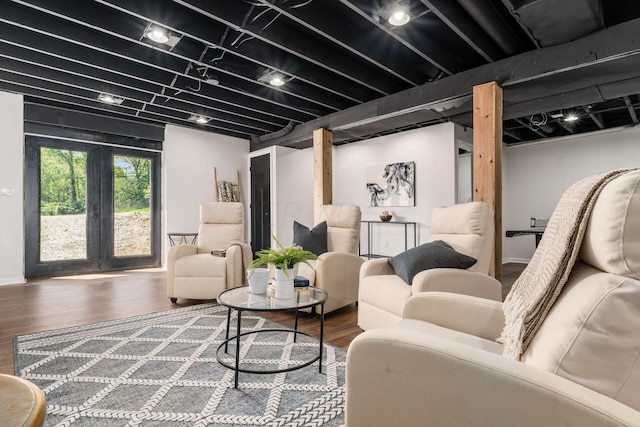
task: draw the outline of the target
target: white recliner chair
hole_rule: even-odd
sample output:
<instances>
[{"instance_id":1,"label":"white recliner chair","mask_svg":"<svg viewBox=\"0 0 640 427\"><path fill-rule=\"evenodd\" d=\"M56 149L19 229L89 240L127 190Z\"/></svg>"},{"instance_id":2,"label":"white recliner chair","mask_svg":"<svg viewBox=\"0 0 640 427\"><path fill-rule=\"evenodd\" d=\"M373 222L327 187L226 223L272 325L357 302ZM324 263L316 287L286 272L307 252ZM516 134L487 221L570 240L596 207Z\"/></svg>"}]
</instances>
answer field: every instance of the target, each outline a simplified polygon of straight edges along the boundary
<instances>
[{"instance_id":1,"label":"white recliner chair","mask_svg":"<svg viewBox=\"0 0 640 427\"><path fill-rule=\"evenodd\" d=\"M178 245L170 248L167 261L167 295L175 303L178 297L193 299L215 299L219 293L229 288L242 285L245 280L245 273L243 259L243 246L247 250L244 240L244 209L242 203L232 202L213 202L200 204L200 223L198 235L197 245ZM211 252L227 249L224 256L213 256Z\"/></svg>"},{"instance_id":2,"label":"white recliner chair","mask_svg":"<svg viewBox=\"0 0 640 427\"><path fill-rule=\"evenodd\" d=\"M368 260L361 266L358 305L358 325L362 330L390 327L402 319L402 313L406 303L412 295L429 291L443 291L471 295L500 301L502 297L502 287L500 283L488 275L494 243L494 214L487 204L480 201L443 207L433 209L431 226L432 232L429 242L441 240L447 243L458 252L476 259L476 263L466 270L451 268L436 268L423 271L415 275L410 286L398 275L387 259Z\"/></svg>"},{"instance_id":3,"label":"white recliner chair","mask_svg":"<svg viewBox=\"0 0 640 427\"><path fill-rule=\"evenodd\" d=\"M311 285L318 287L327 291L328 299L325 304L325 312L331 312L354 303L358 302L359 273L363 260L358 256L361 220L361 209L355 205L323 205L318 208L318 223L327 221L327 246L328 252L319 255L318 259L310 261L311 267L301 263L297 274L309 279Z\"/></svg>"},{"instance_id":4,"label":"white recliner chair","mask_svg":"<svg viewBox=\"0 0 640 427\"><path fill-rule=\"evenodd\" d=\"M503 354L503 346L496 341L504 329L511 332L500 302L458 294L429 292L412 297L404 308L403 320L392 328L367 331L357 337L348 348L346 375L346 427L405 426L573 426L577 427L640 426L640 170L618 177L606 185L595 202L577 260L560 294L518 360ZM563 247L550 238L541 259Z\"/></svg>"}]
</instances>

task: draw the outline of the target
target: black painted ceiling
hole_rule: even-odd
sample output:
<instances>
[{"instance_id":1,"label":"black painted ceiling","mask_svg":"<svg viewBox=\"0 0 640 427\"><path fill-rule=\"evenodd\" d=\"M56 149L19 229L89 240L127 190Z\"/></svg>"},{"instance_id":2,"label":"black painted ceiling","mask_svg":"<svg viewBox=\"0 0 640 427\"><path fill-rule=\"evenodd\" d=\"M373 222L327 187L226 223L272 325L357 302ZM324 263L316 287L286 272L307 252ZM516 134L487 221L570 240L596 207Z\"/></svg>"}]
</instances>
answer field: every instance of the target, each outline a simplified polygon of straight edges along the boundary
<instances>
[{"instance_id":1,"label":"black painted ceiling","mask_svg":"<svg viewBox=\"0 0 640 427\"><path fill-rule=\"evenodd\" d=\"M448 121L471 126L471 92L473 85L496 80L504 89L504 142L509 144L621 126L637 125L640 106L640 1L631 0L400 0L408 6L412 20L404 26L391 26L386 19L394 0L0 0L0 90L23 93L29 102L156 123L173 123L252 140L252 149L274 144L298 147L310 146L310 131L320 126L334 131L334 143L346 143L373 136ZM152 42L142 34L150 24L168 28L177 42L173 47ZM122 105L107 105L96 100L101 92L124 98ZM279 87L270 86L264 75L279 72L287 83ZM193 114L212 119L204 125L188 121ZM564 121L564 113L575 112L581 119L570 123Z\"/></svg>"}]
</instances>

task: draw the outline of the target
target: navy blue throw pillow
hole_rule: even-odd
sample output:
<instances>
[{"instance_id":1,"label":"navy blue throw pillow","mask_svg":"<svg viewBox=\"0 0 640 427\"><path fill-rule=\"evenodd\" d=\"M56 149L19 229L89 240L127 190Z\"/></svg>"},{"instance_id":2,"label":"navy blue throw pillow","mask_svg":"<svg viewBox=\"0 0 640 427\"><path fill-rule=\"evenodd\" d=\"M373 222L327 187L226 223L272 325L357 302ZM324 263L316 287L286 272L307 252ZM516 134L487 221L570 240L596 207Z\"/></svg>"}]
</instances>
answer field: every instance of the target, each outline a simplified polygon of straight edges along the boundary
<instances>
[{"instance_id":1,"label":"navy blue throw pillow","mask_svg":"<svg viewBox=\"0 0 640 427\"><path fill-rule=\"evenodd\" d=\"M453 268L466 269L474 265L478 261L474 258L460 253L456 251L448 244L442 240L438 240L424 244L408 250L388 260L389 264L394 268L396 274L402 278L406 283L410 285L415 275L422 271L435 268Z\"/></svg>"}]
</instances>

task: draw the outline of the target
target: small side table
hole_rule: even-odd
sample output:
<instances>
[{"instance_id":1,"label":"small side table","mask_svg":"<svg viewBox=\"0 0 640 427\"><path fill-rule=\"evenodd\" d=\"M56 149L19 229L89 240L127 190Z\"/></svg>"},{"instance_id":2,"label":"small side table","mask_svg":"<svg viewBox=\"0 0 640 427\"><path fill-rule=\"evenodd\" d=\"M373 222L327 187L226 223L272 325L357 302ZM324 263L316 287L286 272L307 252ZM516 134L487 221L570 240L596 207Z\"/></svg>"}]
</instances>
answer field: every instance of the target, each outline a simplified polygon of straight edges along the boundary
<instances>
[{"instance_id":1,"label":"small side table","mask_svg":"<svg viewBox=\"0 0 640 427\"><path fill-rule=\"evenodd\" d=\"M171 246L175 246L177 244L187 244L196 245L198 233L196 232L169 232L167 234ZM189 237L191 239L189 242Z\"/></svg>"},{"instance_id":2,"label":"small side table","mask_svg":"<svg viewBox=\"0 0 640 427\"><path fill-rule=\"evenodd\" d=\"M322 371L323 339L324 327L324 304L328 297L327 291L311 286L296 290L292 299L277 299L269 292L261 295L251 294L248 285L229 289L219 294L216 300L219 304L228 308L227 319L227 326L225 340L221 343L216 352L216 358L221 365L234 370L234 387L238 388L238 377L240 372L259 374L272 374L292 371L308 366L318 360L320 374ZM294 344L298 335L303 335L313 340L317 340L319 345L317 355L306 361L302 361L294 366L277 369L252 369L243 367L240 355L241 337L256 334L267 333L268 332L277 332L294 333ZM241 320L243 311L295 311L295 325L293 329L288 328L276 329L259 329L241 333ZM320 332L319 339L307 333L297 330L299 309L314 307L321 305L320 322ZM227 353L229 342L235 342L234 364L229 363L223 359L221 352ZM231 314L232 310L237 310L236 329L236 335L230 338Z\"/></svg>"},{"instance_id":3,"label":"small side table","mask_svg":"<svg viewBox=\"0 0 640 427\"><path fill-rule=\"evenodd\" d=\"M24 379L10 375L0 374L0 403L0 413L3 426L40 427L44 425L46 414L46 407L45 398L41 390L34 384Z\"/></svg>"}]
</instances>

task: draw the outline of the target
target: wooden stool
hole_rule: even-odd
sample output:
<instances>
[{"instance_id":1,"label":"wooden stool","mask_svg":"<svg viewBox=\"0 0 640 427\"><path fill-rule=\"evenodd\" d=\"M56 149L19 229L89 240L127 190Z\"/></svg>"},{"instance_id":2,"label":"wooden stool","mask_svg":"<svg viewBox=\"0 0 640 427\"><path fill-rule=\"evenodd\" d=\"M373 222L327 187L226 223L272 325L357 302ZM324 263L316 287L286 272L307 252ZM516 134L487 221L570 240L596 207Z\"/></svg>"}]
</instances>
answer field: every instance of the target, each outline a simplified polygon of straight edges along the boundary
<instances>
[{"instance_id":1,"label":"wooden stool","mask_svg":"<svg viewBox=\"0 0 640 427\"><path fill-rule=\"evenodd\" d=\"M34 384L26 380L15 376L0 374L0 415L2 426L9 427L39 427L44 425L46 410L45 398L41 390Z\"/></svg>"}]
</instances>

